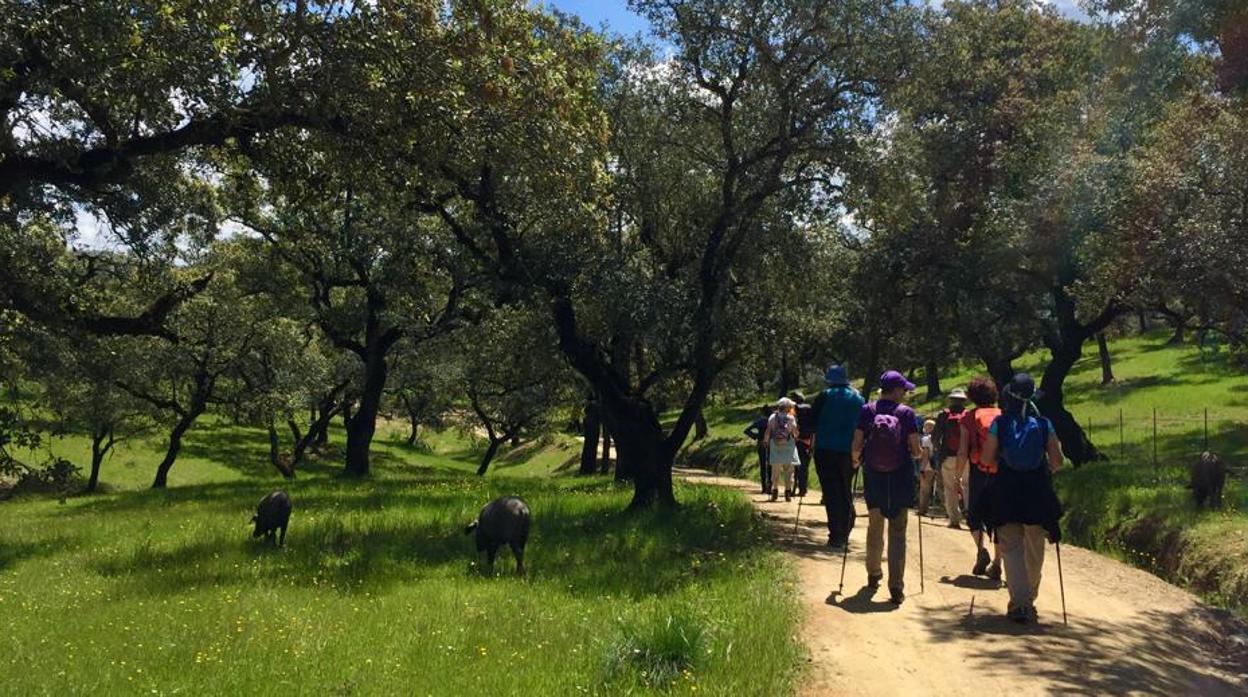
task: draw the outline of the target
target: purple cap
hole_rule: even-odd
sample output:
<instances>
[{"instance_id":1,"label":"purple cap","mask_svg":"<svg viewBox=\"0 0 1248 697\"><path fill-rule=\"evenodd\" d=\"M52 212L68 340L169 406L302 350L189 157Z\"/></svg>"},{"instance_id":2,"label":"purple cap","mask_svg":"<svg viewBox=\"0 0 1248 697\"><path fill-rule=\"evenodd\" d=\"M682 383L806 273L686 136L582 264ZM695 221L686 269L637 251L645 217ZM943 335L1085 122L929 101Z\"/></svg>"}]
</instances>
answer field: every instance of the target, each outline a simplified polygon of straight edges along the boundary
<instances>
[{"instance_id":1,"label":"purple cap","mask_svg":"<svg viewBox=\"0 0 1248 697\"><path fill-rule=\"evenodd\" d=\"M880 379L880 385L882 390L886 391L901 388L908 392L914 390L916 386L905 378L903 374L894 370L884 372Z\"/></svg>"}]
</instances>

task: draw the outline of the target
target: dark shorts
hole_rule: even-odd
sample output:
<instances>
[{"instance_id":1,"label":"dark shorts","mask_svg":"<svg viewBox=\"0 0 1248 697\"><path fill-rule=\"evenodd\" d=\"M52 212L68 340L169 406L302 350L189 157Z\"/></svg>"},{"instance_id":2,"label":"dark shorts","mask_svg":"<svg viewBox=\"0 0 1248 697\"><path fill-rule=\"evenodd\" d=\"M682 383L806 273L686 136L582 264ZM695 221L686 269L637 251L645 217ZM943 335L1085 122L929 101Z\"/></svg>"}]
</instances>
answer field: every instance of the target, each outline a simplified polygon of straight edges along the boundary
<instances>
[{"instance_id":1,"label":"dark shorts","mask_svg":"<svg viewBox=\"0 0 1248 697\"><path fill-rule=\"evenodd\" d=\"M987 528L985 522L974 514L976 503L988 485L993 480L994 476L983 472L975 465L971 464L969 468L969 480L967 490L966 508L968 524L971 530L979 530Z\"/></svg>"}]
</instances>

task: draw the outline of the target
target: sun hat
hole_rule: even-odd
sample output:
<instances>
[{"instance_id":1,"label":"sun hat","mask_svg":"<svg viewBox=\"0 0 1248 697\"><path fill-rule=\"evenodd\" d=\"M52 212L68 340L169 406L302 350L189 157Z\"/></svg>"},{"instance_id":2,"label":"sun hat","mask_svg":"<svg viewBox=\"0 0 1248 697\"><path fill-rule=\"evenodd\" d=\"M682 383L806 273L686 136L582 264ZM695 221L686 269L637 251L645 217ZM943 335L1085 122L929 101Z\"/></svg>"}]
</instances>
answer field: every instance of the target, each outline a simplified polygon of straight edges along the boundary
<instances>
[{"instance_id":1,"label":"sun hat","mask_svg":"<svg viewBox=\"0 0 1248 697\"><path fill-rule=\"evenodd\" d=\"M964 388L959 387L952 390L949 395L949 399L956 399L965 400L969 398Z\"/></svg>"},{"instance_id":2,"label":"sun hat","mask_svg":"<svg viewBox=\"0 0 1248 697\"><path fill-rule=\"evenodd\" d=\"M787 397L782 397L777 401L776 407L780 409L795 407L796 403L792 400Z\"/></svg>"},{"instance_id":3,"label":"sun hat","mask_svg":"<svg viewBox=\"0 0 1248 697\"><path fill-rule=\"evenodd\" d=\"M847 370L843 364L834 364L828 368L825 374L825 383L831 386L849 386L849 380Z\"/></svg>"},{"instance_id":4,"label":"sun hat","mask_svg":"<svg viewBox=\"0 0 1248 697\"><path fill-rule=\"evenodd\" d=\"M900 372L893 370L889 370L882 374L880 380L880 386L882 391L887 391L899 388L903 388L907 392L915 390L916 386L904 377Z\"/></svg>"}]
</instances>

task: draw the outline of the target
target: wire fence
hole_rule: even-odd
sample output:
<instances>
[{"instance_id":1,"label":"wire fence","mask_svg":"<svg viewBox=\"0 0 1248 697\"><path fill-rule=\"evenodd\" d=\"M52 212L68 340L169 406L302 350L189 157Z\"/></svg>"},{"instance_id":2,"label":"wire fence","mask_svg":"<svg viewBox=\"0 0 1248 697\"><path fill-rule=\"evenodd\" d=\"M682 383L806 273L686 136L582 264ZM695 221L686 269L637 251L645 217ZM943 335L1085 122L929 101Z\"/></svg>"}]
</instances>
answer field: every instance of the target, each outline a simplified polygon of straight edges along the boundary
<instances>
[{"instance_id":1,"label":"wire fence","mask_svg":"<svg viewBox=\"0 0 1248 697\"><path fill-rule=\"evenodd\" d=\"M1077 408L1072 410L1090 439L1103 455L1114 461L1152 466L1157 471L1170 466L1187 466L1206 451L1216 453L1231 469L1241 469L1248 459L1248 426L1239 415L1212 408L1191 411L1127 410L1084 412Z\"/></svg>"}]
</instances>

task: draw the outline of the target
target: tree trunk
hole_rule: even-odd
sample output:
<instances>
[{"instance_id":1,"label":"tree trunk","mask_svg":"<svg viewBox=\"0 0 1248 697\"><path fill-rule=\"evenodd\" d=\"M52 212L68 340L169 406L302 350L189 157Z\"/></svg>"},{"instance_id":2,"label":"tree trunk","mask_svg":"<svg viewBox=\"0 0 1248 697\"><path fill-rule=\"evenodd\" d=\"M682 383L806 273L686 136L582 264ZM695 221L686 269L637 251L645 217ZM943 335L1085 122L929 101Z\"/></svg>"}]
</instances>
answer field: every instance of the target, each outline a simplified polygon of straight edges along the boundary
<instances>
[{"instance_id":1,"label":"tree trunk","mask_svg":"<svg viewBox=\"0 0 1248 697\"><path fill-rule=\"evenodd\" d=\"M611 454L613 443L611 434L605 425L606 424L602 424L602 456L600 470L601 473L608 473L611 469L612 465ZM618 461L616 464L616 481L624 481L632 476L621 476Z\"/></svg>"},{"instance_id":2,"label":"tree trunk","mask_svg":"<svg viewBox=\"0 0 1248 697\"><path fill-rule=\"evenodd\" d=\"M384 352L376 347L369 347L365 364L364 384L360 394L358 410L350 419L348 426L345 467L343 472L350 476L368 476L370 469L370 449L388 372L388 368Z\"/></svg>"},{"instance_id":3,"label":"tree trunk","mask_svg":"<svg viewBox=\"0 0 1248 697\"><path fill-rule=\"evenodd\" d=\"M703 411L699 409L696 416L694 424L695 431L693 441L696 442L705 438L708 437L709 431L708 425Z\"/></svg>"},{"instance_id":4,"label":"tree trunk","mask_svg":"<svg viewBox=\"0 0 1248 697\"><path fill-rule=\"evenodd\" d=\"M312 421L313 424L323 424L316 432L311 444L313 448L318 450L322 449L328 445L328 426L337 410L337 408L331 409L327 409L322 405ZM349 408L345 402L341 408ZM314 429L310 425L310 431Z\"/></svg>"},{"instance_id":5,"label":"tree trunk","mask_svg":"<svg viewBox=\"0 0 1248 697\"><path fill-rule=\"evenodd\" d=\"M585 414L583 428L584 441L581 454L579 474L590 475L598 472L597 459L597 454L602 434L601 421L595 400L587 400L585 408Z\"/></svg>"},{"instance_id":6,"label":"tree trunk","mask_svg":"<svg viewBox=\"0 0 1248 697\"><path fill-rule=\"evenodd\" d=\"M1115 380L1112 370L1111 358L1105 334L1103 332L1097 334L1098 351L1102 372L1102 385L1114 384Z\"/></svg>"},{"instance_id":7,"label":"tree trunk","mask_svg":"<svg viewBox=\"0 0 1248 697\"><path fill-rule=\"evenodd\" d=\"M780 365L779 388L779 397L787 396L793 389L797 387L800 379L796 366L790 361L787 349L782 349Z\"/></svg>"},{"instance_id":8,"label":"tree trunk","mask_svg":"<svg viewBox=\"0 0 1248 697\"><path fill-rule=\"evenodd\" d=\"M999 391L1011 382L1016 372L1012 363L1012 359L1007 357L984 357L983 360L989 375L996 384Z\"/></svg>"},{"instance_id":9,"label":"tree trunk","mask_svg":"<svg viewBox=\"0 0 1248 697\"><path fill-rule=\"evenodd\" d=\"M676 452L668 447L667 438L657 416L648 402L637 397L609 396L602 400L602 416L615 439L617 455L617 479L621 478L621 471L634 482L634 496L628 508L635 510L651 506L672 507L676 504L672 487L671 469Z\"/></svg>"},{"instance_id":10,"label":"tree trunk","mask_svg":"<svg viewBox=\"0 0 1248 697\"><path fill-rule=\"evenodd\" d=\"M479 477L485 475L491 462L495 456L501 444L504 442L505 438L501 438L491 437L486 451L476 473Z\"/></svg>"},{"instance_id":11,"label":"tree trunk","mask_svg":"<svg viewBox=\"0 0 1248 697\"><path fill-rule=\"evenodd\" d=\"M939 368L937 361L934 359L929 359L926 364L925 369L925 376L927 388L927 394L926 399L930 401L939 398L943 393L940 383Z\"/></svg>"},{"instance_id":12,"label":"tree trunk","mask_svg":"<svg viewBox=\"0 0 1248 697\"><path fill-rule=\"evenodd\" d=\"M1146 314L1143 310L1137 311L1138 331L1140 335L1146 334L1149 330L1149 327Z\"/></svg>"},{"instance_id":13,"label":"tree trunk","mask_svg":"<svg viewBox=\"0 0 1248 697\"><path fill-rule=\"evenodd\" d=\"M170 434L169 444L165 455L158 467L152 488L157 489L167 488L167 477L181 449L183 436L202 412L196 410L187 412L181 416L173 428Z\"/></svg>"},{"instance_id":14,"label":"tree trunk","mask_svg":"<svg viewBox=\"0 0 1248 697\"><path fill-rule=\"evenodd\" d=\"M1167 345L1175 346L1183 344L1185 340L1186 321L1180 318L1175 318L1172 323L1173 328L1173 332L1171 336L1167 341Z\"/></svg>"},{"instance_id":15,"label":"tree trunk","mask_svg":"<svg viewBox=\"0 0 1248 697\"><path fill-rule=\"evenodd\" d=\"M294 477L294 472L282 464L281 459L281 446L279 433L274 420L270 418L267 425L269 444L269 458L271 463L279 472L284 478L290 479Z\"/></svg>"},{"instance_id":16,"label":"tree trunk","mask_svg":"<svg viewBox=\"0 0 1248 697\"><path fill-rule=\"evenodd\" d=\"M114 444L112 429L102 429L93 433L92 438L92 454L90 474L85 489L86 493L93 493L98 489L99 474L103 460Z\"/></svg>"}]
</instances>

